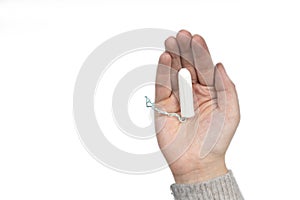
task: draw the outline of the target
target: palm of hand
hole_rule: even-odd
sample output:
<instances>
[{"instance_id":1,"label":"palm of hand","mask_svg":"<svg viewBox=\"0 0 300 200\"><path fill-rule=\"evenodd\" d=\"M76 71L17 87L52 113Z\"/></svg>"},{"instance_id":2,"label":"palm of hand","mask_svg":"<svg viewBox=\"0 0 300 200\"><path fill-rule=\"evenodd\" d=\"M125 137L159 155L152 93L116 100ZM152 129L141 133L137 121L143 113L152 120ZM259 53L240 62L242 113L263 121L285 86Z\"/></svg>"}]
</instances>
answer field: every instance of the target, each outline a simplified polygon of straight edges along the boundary
<instances>
[{"instance_id":1,"label":"palm of hand","mask_svg":"<svg viewBox=\"0 0 300 200\"><path fill-rule=\"evenodd\" d=\"M184 38L190 38L189 33L182 31L177 34L178 48L183 49L190 45L190 52L194 53L191 60L195 60L193 64L189 64L185 58L190 56L187 50L184 51L186 55L181 54L177 55L171 52L176 52L176 47L172 47L168 46L168 40L172 40L175 38L169 38L166 42L166 49L174 48L168 53L164 53L159 60L161 65L169 66L178 71L178 58L184 64L191 73L193 81L193 94L194 100L195 116L183 123L179 122L177 119L156 113L155 119L158 143L170 166L172 172L174 176L180 176L202 170L202 168L211 167L210 163L218 162L224 158L226 150L237 127L239 122L239 111L238 102L234 86L228 77L222 65L218 64L216 70L212 68L205 73L206 77L200 77L201 69L196 68L192 65L197 65L197 56L196 52L192 50L192 44L194 37L186 40L180 40L180 34L185 34ZM156 104L165 109L166 111L180 113L180 106L178 100L178 89L176 86L177 83L171 71L169 86L163 87L157 85L156 94ZM209 147L204 157L200 154L204 146ZM209 58L203 58L198 61L204 61L205 66L210 65L206 60L211 60L210 55ZM215 130L215 124L222 125L221 129ZM163 78L159 76L160 70L158 68L157 80ZM207 46L202 38L201 38L203 46ZM208 142L204 139L212 135ZM213 86L207 86L203 84L203 79L205 84L207 83ZM186 44L189 41L191 45Z\"/></svg>"}]
</instances>

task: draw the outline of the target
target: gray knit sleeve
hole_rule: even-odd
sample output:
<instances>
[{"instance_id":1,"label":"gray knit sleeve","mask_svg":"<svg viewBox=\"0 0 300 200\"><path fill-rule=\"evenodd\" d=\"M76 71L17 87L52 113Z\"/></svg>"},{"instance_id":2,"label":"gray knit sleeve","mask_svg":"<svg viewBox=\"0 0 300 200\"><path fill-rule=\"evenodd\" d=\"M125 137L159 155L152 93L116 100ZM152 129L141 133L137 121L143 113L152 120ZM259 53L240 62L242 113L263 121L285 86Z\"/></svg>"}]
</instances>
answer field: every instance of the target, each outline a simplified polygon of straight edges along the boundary
<instances>
[{"instance_id":1,"label":"gray knit sleeve","mask_svg":"<svg viewBox=\"0 0 300 200\"><path fill-rule=\"evenodd\" d=\"M244 200L234 177L230 170L228 173L222 176L209 180L209 181L192 184L175 184L171 185L171 189L174 196L175 200Z\"/></svg>"}]
</instances>

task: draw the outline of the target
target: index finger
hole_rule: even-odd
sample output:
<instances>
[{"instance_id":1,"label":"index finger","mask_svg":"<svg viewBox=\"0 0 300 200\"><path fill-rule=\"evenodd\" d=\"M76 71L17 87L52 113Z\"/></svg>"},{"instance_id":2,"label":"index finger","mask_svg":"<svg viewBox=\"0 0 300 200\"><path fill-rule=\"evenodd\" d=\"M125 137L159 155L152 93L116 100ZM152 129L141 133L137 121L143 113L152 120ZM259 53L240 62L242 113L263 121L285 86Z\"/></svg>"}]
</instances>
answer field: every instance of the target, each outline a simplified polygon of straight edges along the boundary
<instances>
[{"instance_id":1,"label":"index finger","mask_svg":"<svg viewBox=\"0 0 300 200\"><path fill-rule=\"evenodd\" d=\"M208 86L213 86L214 84L214 67L213 62L210 55L205 41L202 37L198 35L194 35L192 39L192 49L194 61L194 63L199 81L201 85Z\"/></svg>"}]
</instances>

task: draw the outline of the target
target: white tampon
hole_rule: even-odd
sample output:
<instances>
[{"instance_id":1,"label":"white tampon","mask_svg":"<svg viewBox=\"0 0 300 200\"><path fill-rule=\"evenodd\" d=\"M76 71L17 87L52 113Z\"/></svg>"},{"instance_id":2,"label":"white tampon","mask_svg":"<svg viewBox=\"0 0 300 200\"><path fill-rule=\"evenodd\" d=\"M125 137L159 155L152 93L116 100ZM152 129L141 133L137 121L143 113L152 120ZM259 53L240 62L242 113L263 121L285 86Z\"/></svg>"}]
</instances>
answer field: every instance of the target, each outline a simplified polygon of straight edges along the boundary
<instances>
[{"instance_id":1,"label":"white tampon","mask_svg":"<svg viewBox=\"0 0 300 200\"><path fill-rule=\"evenodd\" d=\"M190 118L194 116L195 115L194 111L193 100L193 93L191 76L190 72L185 68L183 68L179 71L178 76L179 93L180 103L181 113L181 117L188 118Z\"/></svg>"}]
</instances>

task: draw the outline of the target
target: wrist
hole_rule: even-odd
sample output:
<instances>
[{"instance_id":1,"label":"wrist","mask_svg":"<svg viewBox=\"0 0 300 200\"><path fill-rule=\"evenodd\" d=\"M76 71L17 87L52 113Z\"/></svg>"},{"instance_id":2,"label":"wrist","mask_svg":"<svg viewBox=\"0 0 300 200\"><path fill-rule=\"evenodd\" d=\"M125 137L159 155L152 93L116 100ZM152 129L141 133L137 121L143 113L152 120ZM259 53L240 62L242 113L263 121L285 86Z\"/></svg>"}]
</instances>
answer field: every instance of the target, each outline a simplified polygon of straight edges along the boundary
<instances>
[{"instance_id":1,"label":"wrist","mask_svg":"<svg viewBox=\"0 0 300 200\"><path fill-rule=\"evenodd\" d=\"M184 174L174 174L174 178L176 183L179 184L189 184L202 182L221 176L229 172L226 166L224 158L220 160L214 161L208 163L202 164L204 163L199 164L199 167L195 169Z\"/></svg>"}]
</instances>

